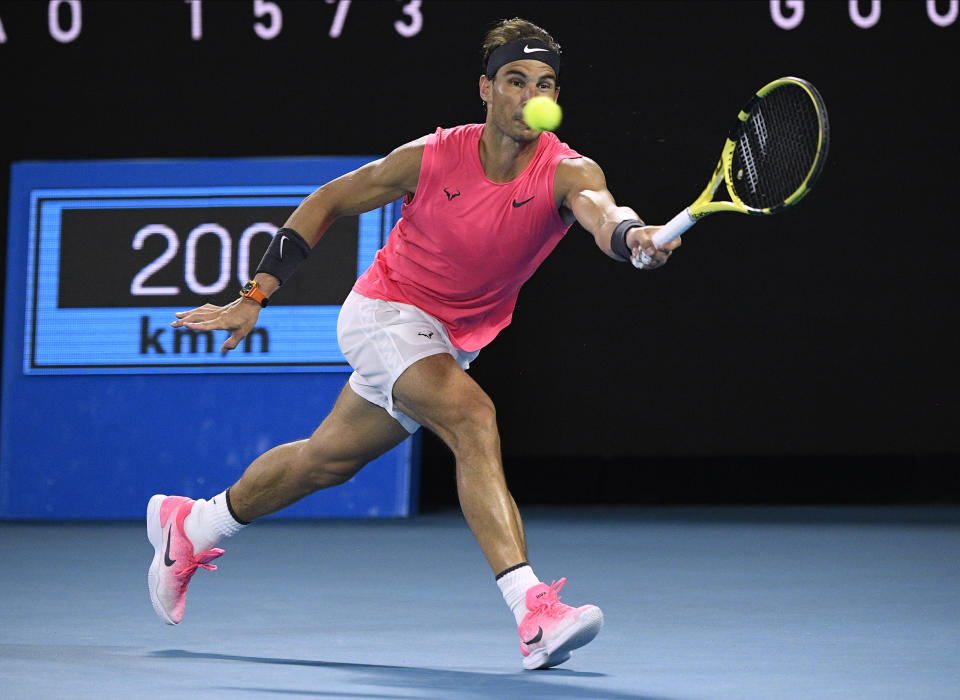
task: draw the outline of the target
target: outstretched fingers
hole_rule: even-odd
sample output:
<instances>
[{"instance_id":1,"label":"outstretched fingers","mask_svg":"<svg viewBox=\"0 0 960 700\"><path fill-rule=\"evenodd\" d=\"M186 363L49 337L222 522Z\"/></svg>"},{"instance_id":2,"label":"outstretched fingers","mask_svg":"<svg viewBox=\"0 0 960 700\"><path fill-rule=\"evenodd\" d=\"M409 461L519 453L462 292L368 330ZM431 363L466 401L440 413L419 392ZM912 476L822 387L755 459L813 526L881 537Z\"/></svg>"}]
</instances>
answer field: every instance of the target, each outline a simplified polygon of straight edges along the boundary
<instances>
[{"instance_id":1,"label":"outstretched fingers","mask_svg":"<svg viewBox=\"0 0 960 700\"><path fill-rule=\"evenodd\" d=\"M170 324L173 327L180 327L195 323L208 321L216 318L222 310L222 307L207 303L200 307L187 311L175 312L176 320Z\"/></svg>"},{"instance_id":2,"label":"outstretched fingers","mask_svg":"<svg viewBox=\"0 0 960 700\"><path fill-rule=\"evenodd\" d=\"M260 305L255 303L243 303L243 300L237 300L222 307L211 304L206 304L193 310L175 313L177 319L169 324L175 328L185 328L189 330L204 331L225 330L231 333L221 347L222 354L237 347L240 342L255 326L259 315Z\"/></svg>"}]
</instances>

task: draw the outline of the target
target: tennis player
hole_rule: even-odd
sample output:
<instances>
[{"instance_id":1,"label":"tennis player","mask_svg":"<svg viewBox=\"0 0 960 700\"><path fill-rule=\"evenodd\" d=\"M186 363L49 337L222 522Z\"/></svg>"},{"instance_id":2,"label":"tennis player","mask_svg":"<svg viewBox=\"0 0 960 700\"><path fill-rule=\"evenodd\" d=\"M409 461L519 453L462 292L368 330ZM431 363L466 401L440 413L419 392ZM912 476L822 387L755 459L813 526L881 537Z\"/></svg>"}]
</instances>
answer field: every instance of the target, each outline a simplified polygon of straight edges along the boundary
<instances>
[{"instance_id":1,"label":"tennis player","mask_svg":"<svg viewBox=\"0 0 960 700\"><path fill-rule=\"evenodd\" d=\"M486 122L439 129L317 189L299 205L273 239L255 275L236 300L220 308L210 304L177 315L173 327L231 332L221 350L232 350L254 327L269 298L294 272L336 218L366 212L403 197L402 217L344 302L337 326L341 350L354 370L328 416L308 439L277 446L257 458L234 485L208 500L155 494L147 512L148 535L156 551L149 572L150 595L157 614L170 625L182 621L188 583L198 568L216 569L211 562L225 552L214 545L258 518L273 513L314 492L346 482L366 464L426 425L454 452L460 505L518 626L525 669L554 667L596 636L604 622L601 610L593 605L574 607L561 603L558 593L567 579L542 583L528 561L522 518L505 482L495 410L491 399L464 370L511 320L518 292L575 221L592 234L601 252L622 263L641 250L652 258L646 269L664 265L679 239L660 251L649 240L660 227L646 226L632 209L616 205L599 166L558 140L554 133L533 131L522 119L522 107L536 94L556 100L561 56L559 44L543 29L521 18L502 21L486 35L479 93L486 106Z\"/></svg>"}]
</instances>

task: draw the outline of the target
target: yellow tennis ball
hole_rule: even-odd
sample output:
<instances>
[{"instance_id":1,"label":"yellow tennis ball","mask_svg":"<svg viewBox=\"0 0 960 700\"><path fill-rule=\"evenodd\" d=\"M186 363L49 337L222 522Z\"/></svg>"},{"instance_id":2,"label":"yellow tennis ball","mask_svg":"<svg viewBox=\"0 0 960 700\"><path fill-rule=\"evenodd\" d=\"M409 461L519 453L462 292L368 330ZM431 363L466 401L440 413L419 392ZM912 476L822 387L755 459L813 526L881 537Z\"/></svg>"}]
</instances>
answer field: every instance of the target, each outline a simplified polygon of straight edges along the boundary
<instances>
[{"instance_id":1,"label":"yellow tennis ball","mask_svg":"<svg viewBox=\"0 0 960 700\"><path fill-rule=\"evenodd\" d=\"M523 106L523 119L531 128L543 131L553 131L560 125L562 118L562 111L559 105L547 96L534 96Z\"/></svg>"}]
</instances>

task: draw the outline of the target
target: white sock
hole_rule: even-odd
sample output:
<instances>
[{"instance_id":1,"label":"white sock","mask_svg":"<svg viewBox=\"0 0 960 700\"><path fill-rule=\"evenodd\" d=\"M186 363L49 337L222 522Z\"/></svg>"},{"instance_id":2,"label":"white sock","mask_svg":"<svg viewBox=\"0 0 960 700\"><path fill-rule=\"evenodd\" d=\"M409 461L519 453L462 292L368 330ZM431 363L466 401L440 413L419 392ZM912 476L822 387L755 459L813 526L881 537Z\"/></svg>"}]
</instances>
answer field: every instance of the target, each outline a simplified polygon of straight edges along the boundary
<instances>
[{"instance_id":1,"label":"white sock","mask_svg":"<svg viewBox=\"0 0 960 700\"><path fill-rule=\"evenodd\" d=\"M518 626L529 611L526 606L526 593L529 588L540 583L529 564L524 563L497 577L497 584L501 591L506 603L515 617Z\"/></svg>"},{"instance_id":2,"label":"white sock","mask_svg":"<svg viewBox=\"0 0 960 700\"><path fill-rule=\"evenodd\" d=\"M184 530L187 536L193 544L195 554L208 550L214 546L224 537L232 536L241 530L246 524L238 522L232 515L228 506L226 491L215 496L209 501L202 499L196 501L191 512L184 520Z\"/></svg>"}]
</instances>

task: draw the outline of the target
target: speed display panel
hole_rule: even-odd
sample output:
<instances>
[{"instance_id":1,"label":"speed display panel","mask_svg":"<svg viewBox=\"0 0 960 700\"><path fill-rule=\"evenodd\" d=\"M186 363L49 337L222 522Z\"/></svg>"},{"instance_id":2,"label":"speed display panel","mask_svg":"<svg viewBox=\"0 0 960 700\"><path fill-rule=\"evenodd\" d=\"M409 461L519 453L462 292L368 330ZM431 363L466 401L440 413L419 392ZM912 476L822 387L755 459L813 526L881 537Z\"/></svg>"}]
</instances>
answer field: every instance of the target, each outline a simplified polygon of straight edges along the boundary
<instances>
[{"instance_id":1,"label":"speed display panel","mask_svg":"<svg viewBox=\"0 0 960 700\"><path fill-rule=\"evenodd\" d=\"M347 368L336 342L336 321L340 305L356 279L370 263L395 221L396 204L336 221L319 242L305 265L275 296L254 330L234 352L223 355L218 350L227 333L169 328L175 312L211 303L221 305L235 299L241 286L251 278L272 237L293 210L317 185L209 185L205 186L56 188L30 187L26 230L10 232L25 239L26 263L22 278L25 287L23 371L27 374L271 371L342 371ZM357 164L354 158L318 159L319 183L348 171ZM123 164L86 164L107 172ZM252 159L249 166L256 171L264 164ZM56 179L56 164L50 174Z\"/></svg>"}]
</instances>

